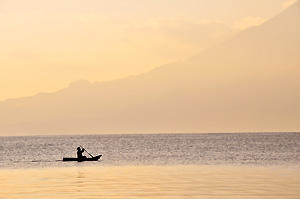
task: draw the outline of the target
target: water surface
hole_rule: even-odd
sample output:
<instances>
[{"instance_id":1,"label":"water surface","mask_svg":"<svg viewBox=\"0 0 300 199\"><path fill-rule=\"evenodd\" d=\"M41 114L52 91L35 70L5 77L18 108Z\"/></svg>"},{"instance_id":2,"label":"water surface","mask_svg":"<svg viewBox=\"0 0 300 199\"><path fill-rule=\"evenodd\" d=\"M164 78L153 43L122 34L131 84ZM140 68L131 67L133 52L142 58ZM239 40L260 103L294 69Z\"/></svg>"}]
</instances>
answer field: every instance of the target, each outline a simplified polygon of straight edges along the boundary
<instances>
[{"instance_id":1,"label":"water surface","mask_svg":"<svg viewBox=\"0 0 300 199\"><path fill-rule=\"evenodd\" d=\"M111 198L149 198L153 199L168 198L227 198L296 199L300 199L300 133L247 133L245 134L181 134L123 135L55 136L9 137L0 137L0 198ZM99 162L62 162L62 157L76 157L76 147L83 144L93 155L104 154Z\"/></svg>"}]
</instances>

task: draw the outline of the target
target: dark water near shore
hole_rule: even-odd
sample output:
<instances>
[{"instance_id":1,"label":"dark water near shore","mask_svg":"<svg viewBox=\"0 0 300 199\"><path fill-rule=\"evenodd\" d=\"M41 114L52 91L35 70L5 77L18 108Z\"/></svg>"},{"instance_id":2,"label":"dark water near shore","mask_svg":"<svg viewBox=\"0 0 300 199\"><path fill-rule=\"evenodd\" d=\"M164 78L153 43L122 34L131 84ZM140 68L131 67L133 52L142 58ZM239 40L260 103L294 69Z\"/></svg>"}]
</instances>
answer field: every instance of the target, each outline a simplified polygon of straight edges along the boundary
<instances>
[{"instance_id":1,"label":"dark water near shore","mask_svg":"<svg viewBox=\"0 0 300 199\"><path fill-rule=\"evenodd\" d=\"M159 199L163 198L232 199L248 198L271 199L300 199L300 133L237 133L235 134L164 134L130 135L38 136L26 137L0 137L0 198L112 198L144 198ZM76 147L82 144L92 155L103 154L101 160L97 162L62 162L62 157L76 157Z\"/></svg>"}]
</instances>

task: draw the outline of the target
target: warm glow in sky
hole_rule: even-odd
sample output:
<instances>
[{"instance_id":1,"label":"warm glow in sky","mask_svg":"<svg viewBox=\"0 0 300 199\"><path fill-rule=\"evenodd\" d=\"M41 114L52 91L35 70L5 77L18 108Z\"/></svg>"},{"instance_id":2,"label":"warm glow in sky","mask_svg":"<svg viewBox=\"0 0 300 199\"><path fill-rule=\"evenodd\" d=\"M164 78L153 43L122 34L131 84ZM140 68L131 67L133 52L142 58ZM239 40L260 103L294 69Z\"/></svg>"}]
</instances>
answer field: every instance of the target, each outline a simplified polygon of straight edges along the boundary
<instances>
[{"instance_id":1,"label":"warm glow in sky","mask_svg":"<svg viewBox=\"0 0 300 199\"><path fill-rule=\"evenodd\" d=\"M112 0L108 1L96 0L85 1L81 0L64 0L60 1L38 0L0 0L0 91L0 101L13 97L21 97L35 94L39 92L51 92L65 87L70 83L79 79L85 79L91 81L104 81L142 73L164 64L185 59L197 53L228 39L240 31L251 26L259 25L292 4L296 0L158 0L145 1L135 0Z\"/></svg>"}]
</instances>

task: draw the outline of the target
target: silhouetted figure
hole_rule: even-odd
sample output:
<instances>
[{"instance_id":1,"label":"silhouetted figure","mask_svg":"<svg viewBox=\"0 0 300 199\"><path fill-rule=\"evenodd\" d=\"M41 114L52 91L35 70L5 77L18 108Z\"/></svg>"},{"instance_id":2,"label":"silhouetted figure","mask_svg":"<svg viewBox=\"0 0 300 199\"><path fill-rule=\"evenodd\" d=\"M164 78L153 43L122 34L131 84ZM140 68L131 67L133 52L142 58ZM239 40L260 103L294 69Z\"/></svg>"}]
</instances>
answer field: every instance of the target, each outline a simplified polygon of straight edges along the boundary
<instances>
[{"instance_id":1,"label":"silhouetted figure","mask_svg":"<svg viewBox=\"0 0 300 199\"><path fill-rule=\"evenodd\" d=\"M85 151L83 147L82 151L80 147L77 147L77 158L79 159L83 159L87 157L85 156L84 156L81 154Z\"/></svg>"}]
</instances>

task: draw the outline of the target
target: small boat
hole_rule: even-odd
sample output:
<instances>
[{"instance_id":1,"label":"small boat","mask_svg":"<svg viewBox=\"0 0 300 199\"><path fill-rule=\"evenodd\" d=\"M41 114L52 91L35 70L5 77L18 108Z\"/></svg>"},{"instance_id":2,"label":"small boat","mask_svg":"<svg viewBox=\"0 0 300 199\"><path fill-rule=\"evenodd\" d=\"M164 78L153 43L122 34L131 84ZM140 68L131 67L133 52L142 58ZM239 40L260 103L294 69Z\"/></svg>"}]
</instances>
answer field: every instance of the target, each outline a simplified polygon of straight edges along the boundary
<instances>
[{"instance_id":1,"label":"small boat","mask_svg":"<svg viewBox=\"0 0 300 199\"><path fill-rule=\"evenodd\" d=\"M99 156L94 156L90 158L84 157L86 158L71 158L65 157L64 156L63 161L75 161L79 162L88 161L98 161L102 155L97 155Z\"/></svg>"}]
</instances>

